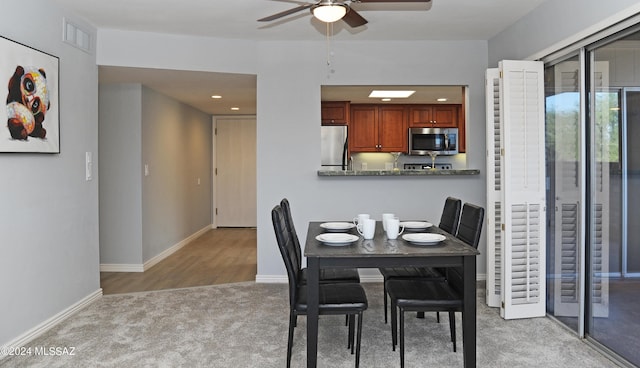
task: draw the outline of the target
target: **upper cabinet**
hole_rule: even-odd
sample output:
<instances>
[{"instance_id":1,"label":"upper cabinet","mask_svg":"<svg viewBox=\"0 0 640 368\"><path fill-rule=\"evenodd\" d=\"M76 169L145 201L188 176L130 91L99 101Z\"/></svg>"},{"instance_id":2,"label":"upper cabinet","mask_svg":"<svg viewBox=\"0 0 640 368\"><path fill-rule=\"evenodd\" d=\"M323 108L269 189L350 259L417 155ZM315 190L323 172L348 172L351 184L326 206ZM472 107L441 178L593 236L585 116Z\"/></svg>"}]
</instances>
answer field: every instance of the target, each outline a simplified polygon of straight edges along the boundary
<instances>
[{"instance_id":1,"label":"upper cabinet","mask_svg":"<svg viewBox=\"0 0 640 368\"><path fill-rule=\"evenodd\" d=\"M357 105L351 105L351 120L349 126L349 148L351 152L407 152L407 135L408 131L407 118L407 109L401 105L381 105L359 104Z\"/></svg>"},{"instance_id":2,"label":"upper cabinet","mask_svg":"<svg viewBox=\"0 0 640 368\"><path fill-rule=\"evenodd\" d=\"M348 125L350 116L350 101L326 101L321 103L321 125Z\"/></svg>"},{"instance_id":3,"label":"upper cabinet","mask_svg":"<svg viewBox=\"0 0 640 368\"><path fill-rule=\"evenodd\" d=\"M409 107L409 127L432 127L437 128L458 127L459 105L413 105Z\"/></svg>"}]
</instances>

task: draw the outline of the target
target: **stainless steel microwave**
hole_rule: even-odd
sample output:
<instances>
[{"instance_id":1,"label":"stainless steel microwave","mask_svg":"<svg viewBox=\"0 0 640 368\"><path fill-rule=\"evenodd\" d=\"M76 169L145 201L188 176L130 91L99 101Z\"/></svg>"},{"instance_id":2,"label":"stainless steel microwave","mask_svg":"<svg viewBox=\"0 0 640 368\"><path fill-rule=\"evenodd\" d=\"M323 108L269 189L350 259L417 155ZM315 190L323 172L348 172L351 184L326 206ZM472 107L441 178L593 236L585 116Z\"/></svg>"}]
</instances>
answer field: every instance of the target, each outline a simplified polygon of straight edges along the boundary
<instances>
[{"instance_id":1,"label":"stainless steel microwave","mask_svg":"<svg viewBox=\"0 0 640 368\"><path fill-rule=\"evenodd\" d=\"M453 155L458 154L458 128L409 128L408 143L409 155L428 155L430 150L438 153L438 155Z\"/></svg>"}]
</instances>

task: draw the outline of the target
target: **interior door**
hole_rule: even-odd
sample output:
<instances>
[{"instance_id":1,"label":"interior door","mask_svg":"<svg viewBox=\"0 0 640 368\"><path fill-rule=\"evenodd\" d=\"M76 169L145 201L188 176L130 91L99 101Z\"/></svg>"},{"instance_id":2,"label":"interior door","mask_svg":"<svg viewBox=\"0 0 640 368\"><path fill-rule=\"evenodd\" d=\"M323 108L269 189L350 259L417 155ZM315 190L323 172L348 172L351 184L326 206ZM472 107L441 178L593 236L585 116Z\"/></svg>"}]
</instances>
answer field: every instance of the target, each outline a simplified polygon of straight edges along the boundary
<instances>
[{"instance_id":1,"label":"interior door","mask_svg":"<svg viewBox=\"0 0 640 368\"><path fill-rule=\"evenodd\" d=\"M256 227L257 223L256 174L256 118L246 119L237 119L229 118L217 120L215 151L216 163L216 189L215 222L218 227Z\"/></svg>"}]
</instances>

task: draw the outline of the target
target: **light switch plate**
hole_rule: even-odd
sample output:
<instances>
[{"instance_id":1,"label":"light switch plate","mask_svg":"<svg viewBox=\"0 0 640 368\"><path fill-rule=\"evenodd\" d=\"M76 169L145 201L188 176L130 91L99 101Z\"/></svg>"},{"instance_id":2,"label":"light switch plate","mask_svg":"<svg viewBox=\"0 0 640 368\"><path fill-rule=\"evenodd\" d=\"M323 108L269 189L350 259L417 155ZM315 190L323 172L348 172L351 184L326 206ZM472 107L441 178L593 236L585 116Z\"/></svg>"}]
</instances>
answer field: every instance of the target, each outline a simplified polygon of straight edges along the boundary
<instances>
[{"instance_id":1,"label":"light switch plate","mask_svg":"<svg viewBox=\"0 0 640 368\"><path fill-rule=\"evenodd\" d=\"M86 181L91 181L92 179L92 152L86 152L85 155L85 169Z\"/></svg>"}]
</instances>

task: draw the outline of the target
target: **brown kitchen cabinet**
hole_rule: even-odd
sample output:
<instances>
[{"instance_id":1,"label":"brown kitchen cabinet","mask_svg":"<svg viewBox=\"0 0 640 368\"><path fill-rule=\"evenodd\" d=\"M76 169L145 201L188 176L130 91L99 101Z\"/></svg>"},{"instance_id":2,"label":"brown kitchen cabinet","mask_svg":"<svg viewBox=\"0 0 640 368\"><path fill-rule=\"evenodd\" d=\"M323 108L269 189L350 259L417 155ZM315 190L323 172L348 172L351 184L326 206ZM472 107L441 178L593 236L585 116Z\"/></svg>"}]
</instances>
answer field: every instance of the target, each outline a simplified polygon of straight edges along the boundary
<instances>
[{"instance_id":1,"label":"brown kitchen cabinet","mask_svg":"<svg viewBox=\"0 0 640 368\"><path fill-rule=\"evenodd\" d=\"M321 104L321 125L348 125L350 114L350 101L322 101Z\"/></svg>"},{"instance_id":2,"label":"brown kitchen cabinet","mask_svg":"<svg viewBox=\"0 0 640 368\"><path fill-rule=\"evenodd\" d=\"M458 127L459 113L460 105L413 105L409 107L409 127L421 127L444 128Z\"/></svg>"},{"instance_id":3,"label":"brown kitchen cabinet","mask_svg":"<svg viewBox=\"0 0 640 368\"><path fill-rule=\"evenodd\" d=\"M407 110L405 106L383 105L355 104L351 106L351 117L349 127L349 148L351 152L407 152Z\"/></svg>"}]
</instances>

